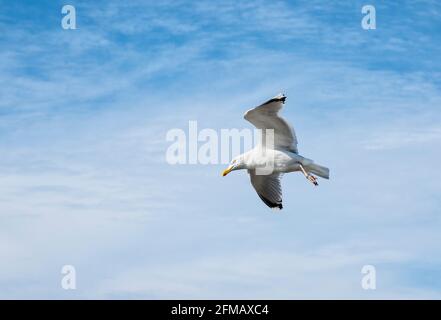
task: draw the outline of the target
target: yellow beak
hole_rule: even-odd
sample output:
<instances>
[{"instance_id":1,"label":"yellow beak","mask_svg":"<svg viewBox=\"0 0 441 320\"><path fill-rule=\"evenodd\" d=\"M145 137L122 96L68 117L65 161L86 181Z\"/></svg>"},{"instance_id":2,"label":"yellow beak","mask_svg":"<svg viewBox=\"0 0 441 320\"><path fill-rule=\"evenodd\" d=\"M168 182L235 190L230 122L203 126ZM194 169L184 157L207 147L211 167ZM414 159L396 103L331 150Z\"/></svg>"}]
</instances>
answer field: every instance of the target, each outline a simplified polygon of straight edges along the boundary
<instances>
[{"instance_id":1,"label":"yellow beak","mask_svg":"<svg viewBox=\"0 0 441 320\"><path fill-rule=\"evenodd\" d=\"M222 176L225 176L233 170L233 166L229 166L228 168L223 171Z\"/></svg>"}]
</instances>

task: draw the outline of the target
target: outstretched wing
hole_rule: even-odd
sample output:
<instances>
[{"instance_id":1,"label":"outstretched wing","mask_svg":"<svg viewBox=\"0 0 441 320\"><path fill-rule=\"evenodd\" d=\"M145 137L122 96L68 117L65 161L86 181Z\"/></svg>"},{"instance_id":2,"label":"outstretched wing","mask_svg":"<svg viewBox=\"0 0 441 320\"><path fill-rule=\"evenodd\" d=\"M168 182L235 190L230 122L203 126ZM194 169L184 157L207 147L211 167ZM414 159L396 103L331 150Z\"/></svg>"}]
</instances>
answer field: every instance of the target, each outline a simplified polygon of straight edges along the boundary
<instances>
[{"instance_id":1,"label":"outstretched wing","mask_svg":"<svg viewBox=\"0 0 441 320\"><path fill-rule=\"evenodd\" d=\"M264 133L265 129L274 129L274 147L288 150L295 153L298 153L297 144L297 139L293 128L288 123L286 120L278 115L279 110L283 107L286 99L286 95L280 94L259 106L249 110L245 113L244 118ZM265 143L265 139L262 138L262 143Z\"/></svg>"},{"instance_id":2,"label":"outstretched wing","mask_svg":"<svg viewBox=\"0 0 441 320\"><path fill-rule=\"evenodd\" d=\"M282 192L280 179L281 179L282 174L277 173L269 175L257 175L254 170L249 170L251 182L258 195L261 199L268 207L272 208L276 208L283 209L282 200Z\"/></svg>"}]
</instances>

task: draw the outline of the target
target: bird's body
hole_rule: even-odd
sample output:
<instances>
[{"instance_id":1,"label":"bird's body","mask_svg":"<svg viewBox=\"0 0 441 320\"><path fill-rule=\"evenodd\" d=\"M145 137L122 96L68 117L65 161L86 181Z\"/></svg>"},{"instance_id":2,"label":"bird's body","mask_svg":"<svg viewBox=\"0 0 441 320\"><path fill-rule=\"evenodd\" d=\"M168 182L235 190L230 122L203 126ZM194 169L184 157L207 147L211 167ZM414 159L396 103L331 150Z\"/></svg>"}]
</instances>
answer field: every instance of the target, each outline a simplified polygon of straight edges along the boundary
<instances>
[{"instance_id":1,"label":"bird's body","mask_svg":"<svg viewBox=\"0 0 441 320\"><path fill-rule=\"evenodd\" d=\"M273 172L278 173L286 173L290 172L301 171L299 164L306 166L314 162L313 161L295 153L286 150L268 149L264 151L258 146L246 153L242 154L244 161L245 165L245 169L251 170L267 166L268 163L273 163Z\"/></svg>"},{"instance_id":2,"label":"bird's body","mask_svg":"<svg viewBox=\"0 0 441 320\"><path fill-rule=\"evenodd\" d=\"M315 185L318 185L317 180L311 173L315 174L325 179L329 179L329 169L316 164L312 160L299 155L297 147L297 139L294 130L283 118L278 115L278 111L282 108L286 98L284 95L280 94L261 105L246 112L244 118L249 121L258 128L262 130L262 136L261 143L251 150L233 159L230 165L223 173L224 176L230 172L235 170L244 169L248 170L252 184L262 201L270 207L282 209L282 195L280 181L281 175L285 173L300 171L305 175L305 177Z\"/></svg>"}]
</instances>

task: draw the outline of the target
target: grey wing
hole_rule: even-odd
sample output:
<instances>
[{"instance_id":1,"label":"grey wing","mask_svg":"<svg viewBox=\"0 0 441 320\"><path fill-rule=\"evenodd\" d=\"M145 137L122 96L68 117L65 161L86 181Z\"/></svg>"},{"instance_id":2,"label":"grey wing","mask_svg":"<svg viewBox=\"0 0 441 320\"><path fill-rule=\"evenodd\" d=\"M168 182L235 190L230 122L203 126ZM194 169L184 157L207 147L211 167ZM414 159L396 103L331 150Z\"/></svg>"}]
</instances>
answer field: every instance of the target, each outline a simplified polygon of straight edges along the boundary
<instances>
[{"instance_id":1,"label":"grey wing","mask_svg":"<svg viewBox=\"0 0 441 320\"><path fill-rule=\"evenodd\" d=\"M282 192L280 179L281 179L282 174L278 173L269 175L256 175L255 170L249 170L251 182L258 195L261 199L268 207L272 208L276 208L283 209L282 200Z\"/></svg>"},{"instance_id":2,"label":"grey wing","mask_svg":"<svg viewBox=\"0 0 441 320\"><path fill-rule=\"evenodd\" d=\"M273 98L259 106L249 110L245 113L244 118L251 123L258 129L274 129L274 147L288 150L295 153L298 153L297 144L298 144L294 129L289 124L286 120L278 115L279 111L283 106L287 97L281 94ZM265 143L265 139L262 139L262 143Z\"/></svg>"}]
</instances>

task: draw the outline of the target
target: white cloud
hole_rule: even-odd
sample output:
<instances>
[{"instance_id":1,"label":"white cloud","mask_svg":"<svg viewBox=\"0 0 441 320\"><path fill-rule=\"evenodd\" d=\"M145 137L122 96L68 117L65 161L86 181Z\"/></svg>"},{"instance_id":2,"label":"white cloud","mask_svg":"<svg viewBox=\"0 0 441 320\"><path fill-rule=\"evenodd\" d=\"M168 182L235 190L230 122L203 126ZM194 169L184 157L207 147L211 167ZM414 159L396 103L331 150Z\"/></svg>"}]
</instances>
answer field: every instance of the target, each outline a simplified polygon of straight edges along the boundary
<instances>
[{"instance_id":1,"label":"white cloud","mask_svg":"<svg viewBox=\"0 0 441 320\"><path fill-rule=\"evenodd\" d=\"M441 142L441 128L431 128L423 129L419 131L410 131L411 129L406 130L408 131L394 132L388 132L376 133L374 138L365 142L364 143L365 148L369 150L385 150L399 148L406 148L410 150L421 145L430 143L432 145L430 146L437 145Z\"/></svg>"}]
</instances>

